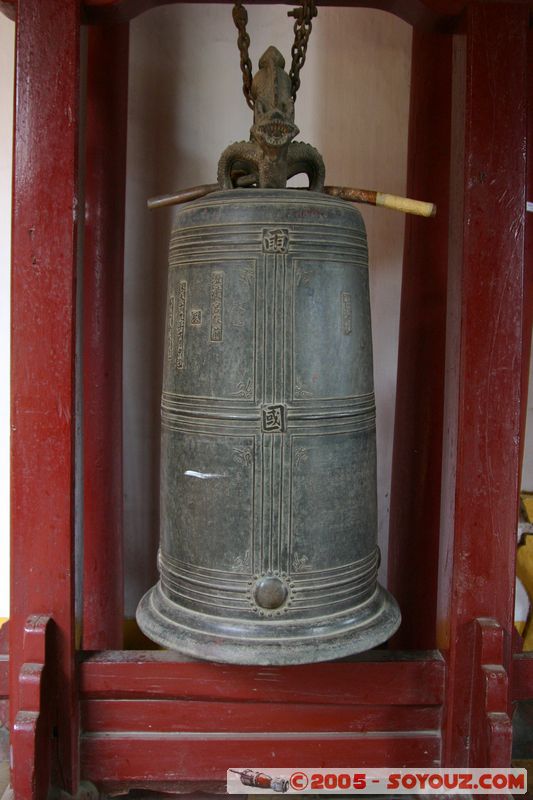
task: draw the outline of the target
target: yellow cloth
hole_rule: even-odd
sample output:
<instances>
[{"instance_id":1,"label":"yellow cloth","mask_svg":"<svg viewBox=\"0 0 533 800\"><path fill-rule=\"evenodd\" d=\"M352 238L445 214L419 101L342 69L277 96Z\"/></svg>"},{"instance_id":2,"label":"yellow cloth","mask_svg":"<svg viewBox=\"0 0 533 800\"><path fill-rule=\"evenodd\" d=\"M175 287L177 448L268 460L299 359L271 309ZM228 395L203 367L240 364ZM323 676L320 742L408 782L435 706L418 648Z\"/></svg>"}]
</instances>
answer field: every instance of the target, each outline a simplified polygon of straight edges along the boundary
<instances>
[{"instance_id":1,"label":"yellow cloth","mask_svg":"<svg viewBox=\"0 0 533 800\"><path fill-rule=\"evenodd\" d=\"M530 609L533 605L533 534L526 534L524 537L524 543L518 547L517 553L516 570L517 577L520 579L528 595L530 602ZM533 651L533 626L531 618L531 609L529 617L521 634L524 638L523 651Z\"/></svg>"}]
</instances>

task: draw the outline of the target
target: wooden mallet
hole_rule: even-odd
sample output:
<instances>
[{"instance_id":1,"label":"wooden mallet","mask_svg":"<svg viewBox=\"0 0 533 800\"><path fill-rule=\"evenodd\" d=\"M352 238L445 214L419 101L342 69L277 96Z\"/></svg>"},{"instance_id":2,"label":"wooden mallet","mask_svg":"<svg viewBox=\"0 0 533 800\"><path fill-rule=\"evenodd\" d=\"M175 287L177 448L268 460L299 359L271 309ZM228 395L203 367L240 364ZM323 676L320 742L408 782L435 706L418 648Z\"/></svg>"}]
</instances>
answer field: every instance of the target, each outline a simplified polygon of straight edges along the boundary
<instances>
[{"instance_id":1,"label":"wooden mallet","mask_svg":"<svg viewBox=\"0 0 533 800\"><path fill-rule=\"evenodd\" d=\"M336 197L346 201L363 203L425 217L433 217L436 213L436 205L431 203L380 192L347 187L325 186L323 190L325 194ZM147 201L148 209L154 209L179 204L203 197L220 189L219 184L213 183L189 188L176 193L154 197Z\"/></svg>"}]
</instances>

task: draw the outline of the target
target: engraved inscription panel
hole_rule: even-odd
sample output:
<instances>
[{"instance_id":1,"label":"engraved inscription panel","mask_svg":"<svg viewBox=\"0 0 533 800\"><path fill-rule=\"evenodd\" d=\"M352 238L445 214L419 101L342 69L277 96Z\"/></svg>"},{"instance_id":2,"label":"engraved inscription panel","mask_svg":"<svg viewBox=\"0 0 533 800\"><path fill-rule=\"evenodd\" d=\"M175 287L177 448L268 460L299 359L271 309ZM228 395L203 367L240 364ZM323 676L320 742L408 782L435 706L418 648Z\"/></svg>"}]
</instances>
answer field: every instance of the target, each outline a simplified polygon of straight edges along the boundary
<instances>
[{"instance_id":1,"label":"engraved inscription panel","mask_svg":"<svg viewBox=\"0 0 533 800\"><path fill-rule=\"evenodd\" d=\"M223 338L223 297L224 275L221 271L212 271L211 276L210 298L211 300L211 329L210 338L212 342L221 342Z\"/></svg>"},{"instance_id":2,"label":"engraved inscription panel","mask_svg":"<svg viewBox=\"0 0 533 800\"><path fill-rule=\"evenodd\" d=\"M175 361L177 369L183 369L184 365L185 343L185 323L187 295L187 282L183 280L179 282L177 299L176 322L175 328L176 334L176 357Z\"/></svg>"},{"instance_id":3,"label":"engraved inscription panel","mask_svg":"<svg viewBox=\"0 0 533 800\"><path fill-rule=\"evenodd\" d=\"M174 319L175 297L174 295L170 295L168 300L167 321L167 360L169 364L172 360L173 356L174 338Z\"/></svg>"},{"instance_id":4,"label":"engraved inscription panel","mask_svg":"<svg viewBox=\"0 0 533 800\"><path fill-rule=\"evenodd\" d=\"M250 551L253 528L254 442L253 437L231 437L185 433L163 426L162 458L167 467L161 474L161 500L166 512L162 519L161 542L162 550L173 558L192 565L210 567L215 563L219 569L231 569Z\"/></svg>"},{"instance_id":5,"label":"engraved inscription panel","mask_svg":"<svg viewBox=\"0 0 533 800\"><path fill-rule=\"evenodd\" d=\"M169 296L175 298L173 307L168 307L168 344L174 355L166 360L164 375L164 392L185 397L224 400L252 400L255 394L256 376L262 374L257 365L261 355L260 348L256 348L256 340L262 333L263 319L256 320L256 260L229 261L199 260L170 268L169 276Z\"/></svg>"},{"instance_id":6,"label":"engraved inscription panel","mask_svg":"<svg viewBox=\"0 0 533 800\"><path fill-rule=\"evenodd\" d=\"M375 545L375 535L377 523L376 492L375 486L376 474L375 436L374 429L345 434L293 436L292 513L292 568L312 570L340 566L369 555Z\"/></svg>"},{"instance_id":7,"label":"engraved inscription panel","mask_svg":"<svg viewBox=\"0 0 533 800\"><path fill-rule=\"evenodd\" d=\"M295 260L293 290L292 395L294 399L340 398L366 394L373 391L372 348L368 286L368 270L350 263L302 259ZM304 273L309 277L305 282L298 278Z\"/></svg>"},{"instance_id":8,"label":"engraved inscription panel","mask_svg":"<svg viewBox=\"0 0 533 800\"><path fill-rule=\"evenodd\" d=\"M352 332L352 300L350 292L341 292L341 305L342 327L344 335L350 335Z\"/></svg>"}]
</instances>

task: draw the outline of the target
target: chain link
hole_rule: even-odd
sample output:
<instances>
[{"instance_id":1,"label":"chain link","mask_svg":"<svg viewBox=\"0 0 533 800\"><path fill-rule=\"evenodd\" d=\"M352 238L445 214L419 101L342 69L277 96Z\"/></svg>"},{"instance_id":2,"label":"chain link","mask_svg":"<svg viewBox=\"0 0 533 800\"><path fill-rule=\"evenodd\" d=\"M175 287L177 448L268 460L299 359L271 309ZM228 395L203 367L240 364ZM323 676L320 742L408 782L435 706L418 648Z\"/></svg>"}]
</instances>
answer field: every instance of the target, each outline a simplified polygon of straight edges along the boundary
<instances>
[{"instance_id":1,"label":"chain link","mask_svg":"<svg viewBox=\"0 0 533 800\"><path fill-rule=\"evenodd\" d=\"M299 74L305 62L307 47L312 28L312 19L317 16L316 0L300 0L301 5L287 13L294 18L294 42L291 49L292 63L289 75L292 87L292 97L295 101L300 84ZM240 65L243 78L243 93L249 107L253 110L254 104L251 92L253 76L253 69L249 55L250 39L246 29L248 18L247 11L243 4L243 0L236 0L232 14L234 23L238 31L238 37L237 42L240 55Z\"/></svg>"},{"instance_id":2,"label":"chain link","mask_svg":"<svg viewBox=\"0 0 533 800\"><path fill-rule=\"evenodd\" d=\"M240 63L243 80L243 93L250 108L254 109L254 102L251 94L251 90L253 75L253 70L251 61L249 57L249 53L250 39L246 29L248 18L247 10L243 5L241 0L237 0L232 11L233 20L238 31L238 37L237 41L240 54Z\"/></svg>"},{"instance_id":3,"label":"chain link","mask_svg":"<svg viewBox=\"0 0 533 800\"><path fill-rule=\"evenodd\" d=\"M315 0L302 0L302 5L288 12L288 16L295 17L294 30L294 43L291 50L292 60L291 69L289 75L291 79L292 89L292 97L295 102L300 83L299 74L305 62L308 42L312 28L312 19L318 14L316 6Z\"/></svg>"}]
</instances>

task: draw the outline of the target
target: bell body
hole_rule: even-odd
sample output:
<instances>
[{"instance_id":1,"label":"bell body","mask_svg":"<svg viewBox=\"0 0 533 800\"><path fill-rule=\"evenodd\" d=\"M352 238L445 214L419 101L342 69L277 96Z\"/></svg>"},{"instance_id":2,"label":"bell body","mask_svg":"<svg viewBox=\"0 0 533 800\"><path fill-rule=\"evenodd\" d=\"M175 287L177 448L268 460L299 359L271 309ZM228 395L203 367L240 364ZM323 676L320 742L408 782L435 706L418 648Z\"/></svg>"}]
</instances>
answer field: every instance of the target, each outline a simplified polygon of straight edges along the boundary
<instances>
[{"instance_id":1,"label":"bell body","mask_svg":"<svg viewBox=\"0 0 533 800\"><path fill-rule=\"evenodd\" d=\"M371 648L388 639L401 620L395 600L376 582L379 559L377 540L375 417L366 235L362 216L353 206L318 193L295 190L242 189L218 192L178 210L170 246L162 416L160 581L142 600L136 613L140 627L154 641L197 658L247 664L295 664L339 658Z\"/></svg>"}]
</instances>

